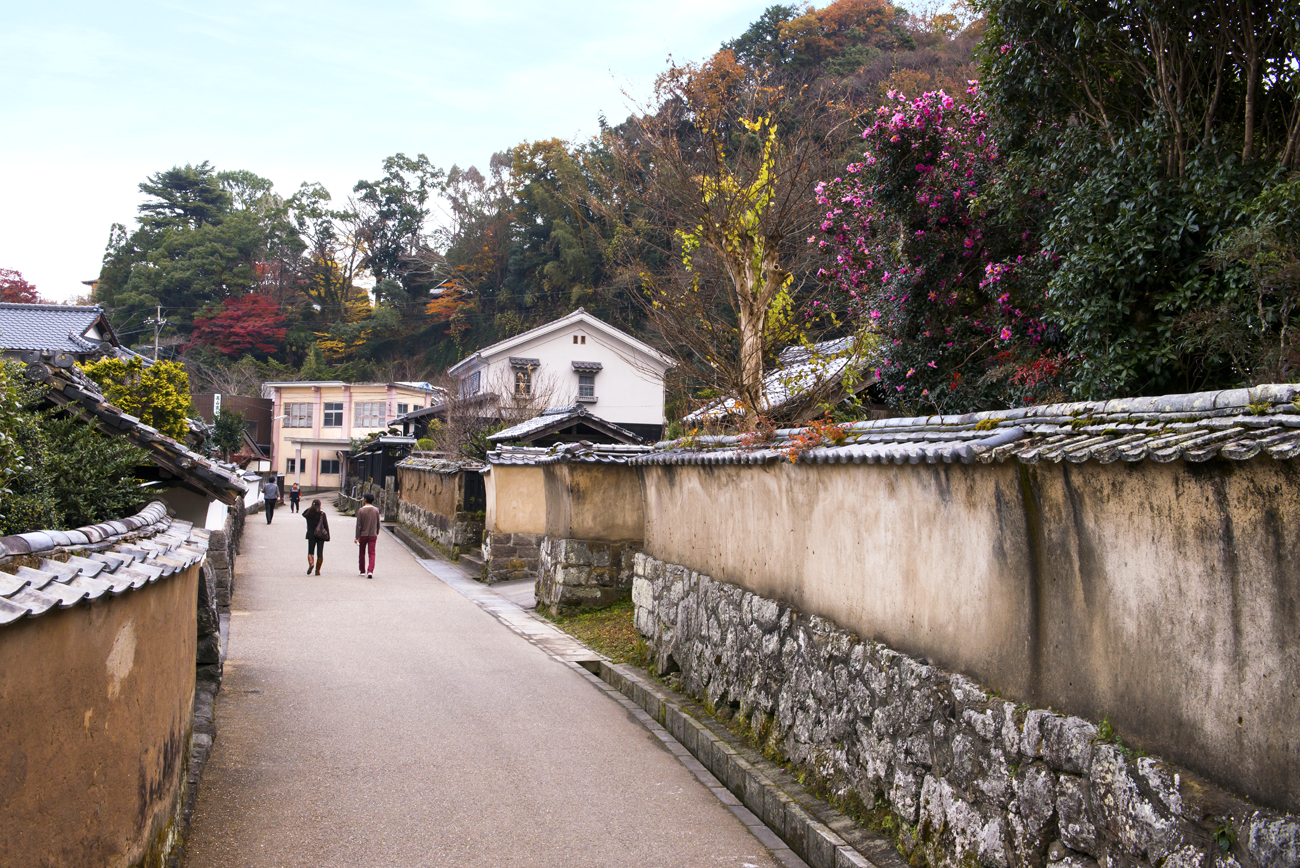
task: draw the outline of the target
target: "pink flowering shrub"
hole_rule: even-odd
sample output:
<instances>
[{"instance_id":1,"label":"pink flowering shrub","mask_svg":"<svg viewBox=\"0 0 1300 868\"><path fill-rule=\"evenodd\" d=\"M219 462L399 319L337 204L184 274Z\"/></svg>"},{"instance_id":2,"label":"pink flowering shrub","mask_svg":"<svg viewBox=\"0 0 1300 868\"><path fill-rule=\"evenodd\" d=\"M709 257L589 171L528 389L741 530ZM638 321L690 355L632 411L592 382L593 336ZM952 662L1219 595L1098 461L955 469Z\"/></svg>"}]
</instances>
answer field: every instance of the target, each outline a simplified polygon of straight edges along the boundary
<instances>
[{"instance_id":1,"label":"pink flowering shrub","mask_svg":"<svg viewBox=\"0 0 1300 868\"><path fill-rule=\"evenodd\" d=\"M1053 380L1016 375L1049 353L1055 336L1039 318L1046 259L1035 248L1033 224L1042 204L1037 200L1006 210L989 204L1007 167L993 136L974 81L963 103L940 91L910 101L893 92L863 136L866 146L861 160L847 165L842 176L818 186L819 203L828 208L819 233L808 239L826 253L828 262L819 275L843 295L839 307L875 326L883 339L879 376L892 404L911 412L958 412L1030 401L1051 391Z\"/></svg>"}]
</instances>

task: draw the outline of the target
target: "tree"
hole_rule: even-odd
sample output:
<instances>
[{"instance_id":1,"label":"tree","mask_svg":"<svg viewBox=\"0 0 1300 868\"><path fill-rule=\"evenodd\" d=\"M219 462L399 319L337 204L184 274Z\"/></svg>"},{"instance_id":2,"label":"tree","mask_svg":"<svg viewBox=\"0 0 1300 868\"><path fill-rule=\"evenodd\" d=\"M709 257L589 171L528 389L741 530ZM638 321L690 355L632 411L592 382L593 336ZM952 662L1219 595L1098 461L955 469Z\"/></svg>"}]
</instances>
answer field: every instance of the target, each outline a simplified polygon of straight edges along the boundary
<instances>
[{"instance_id":1,"label":"tree","mask_svg":"<svg viewBox=\"0 0 1300 868\"><path fill-rule=\"evenodd\" d=\"M25 280L20 272L10 269L0 269L0 302L11 303L40 303L40 298L34 285Z\"/></svg>"},{"instance_id":2,"label":"tree","mask_svg":"<svg viewBox=\"0 0 1300 868\"><path fill-rule=\"evenodd\" d=\"M282 349L286 331L285 318L278 305L267 298L254 292L226 299L218 306L195 317L191 343L211 346L226 356L237 357L252 353L270 354Z\"/></svg>"},{"instance_id":3,"label":"tree","mask_svg":"<svg viewBox=\"0 0 1300 868\"><path fill-rule=\"evenodd\" d=\"M177 362L160 361L146 367L138 356L128 359L108 358L82 365L82 370L99 385L110 403L173 439L184 440L188 432L188 418L195 413L190 400L189 379L184 367Z\"/></svg>"},{"instance_id":4,"label":"tree","mask_svg":"<svg viewBox=\"0 0 1300 868\"><path fill-rule=\"evenodd\" d=\"M819 215L813 187L829 168L842 130L842 116L826 92L812 85L755 74L739 65L726 49L705 64L672 67L657 79L653 109L630 119L622 129L605 136L611 167L604 202L593 205L617 226L610 254L623 262L624 276L672 355L697 379L741 400L749 421L764 410L764 365L778 347L807 340L816 327L834 323L817 301L818 284L803 280L801 261L809 254L802 240L815 226Z\"/></svg>"},{"instance_id":5,"label":"tree","mask_svg":"<svg viewBox=\"0 0 1300 868\"><path fill-rule=\"evenodd\" d=\"M1155 0L1133 3L1054 4L1035 0L982 0L990 25L985 46L986 84L1013 123L1023 129L1066 119L1095 131L1114 149L1126 134L1159 117L1163 127L1157 148L1167 176L1183 176L1193 153L1216 140L1232 138L1242 161L1263 157L1293 168L1300 159L1300 72L1295 63L1300 20L1293 0Z\"/></svg>"},{"instance_id":6,"label":"tree","mask_svg":"<svg viewBox=\"0 0 1300 868\"><path fill-rule=\"evenodd\" d=\"M891 404L909 412L960 412L1035 400L1055 385L1041 374L1043 356L1052 350L1052 336L1042 320L1040 261L1033 239L1041 206L1030 200L1017 218L1007 219L989 206L990 195L1008 171L980 99L966 105L939 91L910 101L895 93L863 135L867 150L835 179L819 187L818 200L827 210L814 241L829 255L822 273L842 294L848 315L878 330L884 347L877 372Z\"/></svg>"},{"instance_id":7,"label":"tree","mask_svg":"<svg viewBox=\"0 0 1300 868\"><path fill-rule=\"evenodd\" d=\"M211 443L221 454L223 460L229 461L232 454L239 452L244 443L245 421L243 412L223 407L214 420L211 427Z\"/></svg>"},{"instance_id":8,"label":"tree","mask_svg":"<svg viewBox=\"0 0 1300 868\"><path fill-rule=\"evenodd\" d=\"M1010 168L1004 181L1014 200L1035 194L1050 202L1037 231L1039 243L1054 266L1042 279L1043 321L1060 333L1067 364L1061 376L1070 396L1086 399L1248 386L1267 370L1278 371L1295 326L1295 309L1283 287L1262 284L1252 249L1273 249L1285 258L1286 238L1295 219L1285 188L1300 161L1300 73L1295 64L1300 21L1290 0L1055 4L1032 0L985 0L989 28L984 50L985 83L1001 120L998 134ZM1272 346L1274 363L1264 364L1258 348Z\"/></svg>"},{"instance_id":9,"label":"tree","mask_svg":"<svg viewBox=\"0 0 1300 868\"><path fill-rule=\"evenodd\" d=\"M425 223L429 215L428 203L430 195L442 192L445 173L431 164L423 153L412 159L400 153L384 159L384 176L378 181L359 181L354 188L360 210L358 233L363 239L365 254L361 267L369 270L377 280L390 279L401 281L410 269L414 258L423 241Z\"/></svg>"},{"instance_id":10,"label":"tree","mask_svg":"<svg viewBox=\"0 0 1300 868\"><path fill-rule=\"evenodd\" d=\"M149 198L139 206L140 226L131 233L121 224L113 224L94 298L108 307L121 329L154 316L158 306L165 308L164 336L181 336L190 330L193 315L214 303L265 287L269 293L287 286L295 290L302 244L288 218L286 203L273 193L270 182L248 171L217 172L207 163L177 167L153 175L139 187Z\"/></svg>"},{"instance_id":11,"label":"tree","mask_svg":"<svg viewBox=\"0 0 1300 868\"><path fill-rule=\"evenodd\" d=\"M174 229L197 229L203 225L218 223L230 212L233 200L231 194L224 189L221 180L211 165L206 161L196 166L175 167L163 172L156 173L139 185L140 191L153 198L139 206L141 224L149 230Z\"/></svg>"},{"instance_id":12,"label":"tree","mask_svg":"<svg viewBox=\"0 0 1300 868\"><path fill-rule=\"evenodd\" d=\"M148 461L144 452L121 438L104 435L78 419L41 406L45 387L28 382L17 363L0 361L0 494L0 536L44 529L61 529L82 526L131 514L146 500L135 469Z\"/></svg>"}]
</instances>

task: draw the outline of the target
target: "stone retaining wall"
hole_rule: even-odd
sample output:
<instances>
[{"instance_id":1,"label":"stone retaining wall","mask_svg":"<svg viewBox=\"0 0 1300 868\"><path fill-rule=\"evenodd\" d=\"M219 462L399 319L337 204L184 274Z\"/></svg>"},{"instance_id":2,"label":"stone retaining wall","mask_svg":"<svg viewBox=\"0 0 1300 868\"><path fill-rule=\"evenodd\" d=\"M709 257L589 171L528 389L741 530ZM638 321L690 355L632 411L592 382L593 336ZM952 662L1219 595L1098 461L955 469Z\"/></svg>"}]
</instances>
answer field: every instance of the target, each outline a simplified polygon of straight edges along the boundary
<instances>
[{"instance_id":1,"label":"stone retaining wall","mask_svg":"<svg viewBox=\"0 0 1300 868\"><path fill-rule=\"evenodd\" d=\"M221 615L229 613L235 586L235 568L242 541L247 511L243 501L230 507L222 529L209 531L207 557L198 578L196 668L193 708L193 731L187 775L187 785L182 812L182 826L187 834L201 774L216 736L214 705L222 683L223 671L220 623Z\"/></svg>"},{"instance_id":2,"label":"stone retaining wall","mask_svg":"<svg viewBox=\"0 0 1300 868\"><path fill-rule=\"evenodd\" d=\"M485 564L483 581L488 584L530 578L537 579L540 560L540 547L545 535L538 533L509 533L485 531L483 536L482 553Z\"/></svg>"},{"instance_id":3,"label":"stone retaining wall","mask_svg":"<svg viewBox=\"0 0 1300 868\"><path fill-rule=\"evenodd\" d=\"M1112 868L1294 868L1300 864L1300 817L1261 809L1154 757L1138 756L1092 722L1006 702L962 675L949 673L841 629L826 620L679 566L636 554L633 587L637 629L648 638L660 673L680 671L684 690L712 706L740 714L768 751L779 753L821 783L839 804L858 807L877 820L914 865L999 868L1094 868L1099 864Z\"/></svg>"},{"instance_id":4,"label":"stone retaining wall","mask_svg":"<svg viewBox=\"0 0 1300 868\"><path fill-rule=\"evenodd\" d=\"M398 522L421 533L447 550L454 556L464 551L478 548L483 542L483 522L481 513L458 512L450 516L431 511L406 500L400 500L398 506Z\"/></svg>"},{"instance_id":5,"label":"stone retaining wall","mask_svg":"<svg viewBox=\"0 0 1300 868\"><path fill-rule=\"evenodd\" d=\"M374 505L380 510L382 522L398 522L400 500L396 490L389 488L385 488L369 483L352 484L337 494L335 501L336 506L344 515L354 515L363 503L365 494L370 493L375 495Z\"/></svg>"},{"instance_id":6,"label":"stone retaining wall","mask_svg":"<svg viewBox=\"0 0 1300 868\"><path fill-rule=\"evenodd\" d=\"M602 541L558 538L546 536L540 548L536 590L537 605L554 613L566 608L607 606L629 596L632 586L634 559L642 549L641 541L606 542Z\"/></svg>"}]
</instances>

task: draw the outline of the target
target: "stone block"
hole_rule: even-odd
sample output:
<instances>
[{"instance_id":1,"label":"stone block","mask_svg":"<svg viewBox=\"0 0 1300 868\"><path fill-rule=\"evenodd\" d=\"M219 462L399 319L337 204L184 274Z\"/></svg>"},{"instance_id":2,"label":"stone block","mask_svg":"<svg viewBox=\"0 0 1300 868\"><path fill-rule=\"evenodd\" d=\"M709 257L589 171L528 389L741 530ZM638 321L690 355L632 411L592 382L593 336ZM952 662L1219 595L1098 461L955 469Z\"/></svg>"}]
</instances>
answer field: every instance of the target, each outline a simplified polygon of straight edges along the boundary
<instances>
[{"instance_id":1,"label":"stone block","mask_svg":"<svg viewBox=\"0 0 1300 868\"><path fill-rule=\"evenodd\" d=\"M809 865L813 868L835 868L837 850L846 843L836 835L825 825L815 821L809 825L806 835L805 854Z\"/></svg>"},{"instance_id":2,"label":"stone block","mask_svg":"<svg viewBox=\"0 0 1300 868\"><path fill-rule=\"evenodd\" d=\"M1087 774L1090 768L1094 744L1098 734L1096 726L1087 721L1074 717L1064 718L1050 715L1041 718L1042 755L1049 765L1058 770L1074 774Z\"/></svg>"},{"instance_id":3,"label":"stone block","mask_svg":"<svg viewBox=\"0 0 1300 868\"><path fill-rule=\"evenodd\" d=\"M198 638L196 654L196 662L201 665L219 664L221 660L220 636L214 632Z\"/></svg>"}]
</instances>

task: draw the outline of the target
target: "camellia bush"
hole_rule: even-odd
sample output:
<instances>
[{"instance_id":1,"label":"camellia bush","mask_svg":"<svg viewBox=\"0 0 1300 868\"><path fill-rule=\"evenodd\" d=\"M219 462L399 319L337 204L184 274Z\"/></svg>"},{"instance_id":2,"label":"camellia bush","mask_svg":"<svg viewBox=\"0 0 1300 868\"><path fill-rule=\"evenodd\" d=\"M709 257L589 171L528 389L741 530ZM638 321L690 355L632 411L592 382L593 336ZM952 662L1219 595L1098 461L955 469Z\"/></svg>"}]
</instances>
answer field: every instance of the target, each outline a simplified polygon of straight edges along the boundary
<instances>
[{"instance_id":1,"label":"camellia bush","mask_svg":"<svg viewBox=\"0 0 1300 868\"><path fill-rule=\"evenodd\" d=\"M1034 401L1052 393L1060 365L1054 331L1041 320L1042 274L1053 266L1050 258L1036 249L1033 229L1042 214L1041 195L1031 195L1014 210L989 206L1006 168L974 81L961 101L941 91L910 100L893 92L863 136L866 145L861 160L846 165L843 176L819 185L819 202L828 209L818 234L809 238L834 260L819 273L843 294L842 304L851 316L873 323L881 339L879 377L891 403L908 412L955 412Z\"/></svg>"}]
</instances>

